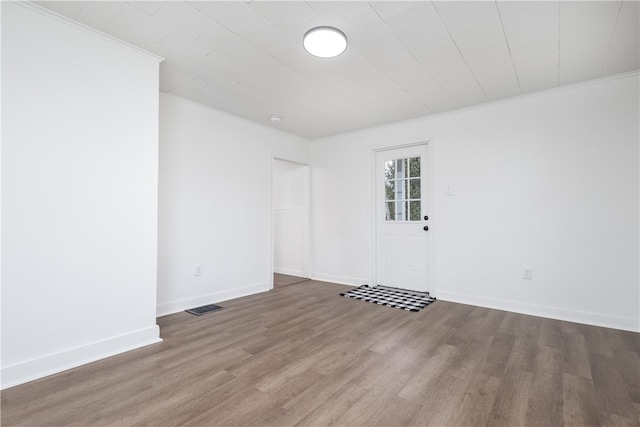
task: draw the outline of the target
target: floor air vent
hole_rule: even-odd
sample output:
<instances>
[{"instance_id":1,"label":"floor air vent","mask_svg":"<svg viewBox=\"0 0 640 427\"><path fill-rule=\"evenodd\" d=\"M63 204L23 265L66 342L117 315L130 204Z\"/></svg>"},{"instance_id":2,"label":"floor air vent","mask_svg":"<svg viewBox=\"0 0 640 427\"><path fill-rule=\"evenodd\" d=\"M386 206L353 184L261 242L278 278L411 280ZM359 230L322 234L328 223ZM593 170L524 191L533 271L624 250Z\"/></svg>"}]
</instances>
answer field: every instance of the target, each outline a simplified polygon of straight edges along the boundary
<instances>
[{"instance_id":1,"label":"floor air vent","mask_svg":"<svg viewBox=\"0 0 640 427\"><path fill-rule=\"evenodd\" d=\"M199 316L207 313L220 310L224 308L224 307L214 304L209 304L211 305L207 305L190 309L184 311Z\"/></svg>"}]
</instances>

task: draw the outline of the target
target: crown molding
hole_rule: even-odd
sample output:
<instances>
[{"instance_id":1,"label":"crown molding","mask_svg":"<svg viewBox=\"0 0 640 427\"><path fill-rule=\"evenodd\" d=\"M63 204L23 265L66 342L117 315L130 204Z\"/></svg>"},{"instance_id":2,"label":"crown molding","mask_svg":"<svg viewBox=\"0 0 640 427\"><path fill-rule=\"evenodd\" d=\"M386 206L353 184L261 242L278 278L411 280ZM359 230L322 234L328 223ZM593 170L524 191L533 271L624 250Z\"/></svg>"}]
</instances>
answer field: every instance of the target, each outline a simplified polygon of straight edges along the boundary
<instances>
[{"instance_id":1,"label":"crown molding","mask_svg":"<svg viewBox=\"0 0 640 427\"><path fill-rule=\"evenodd\" d=\"M158 62L158 63L163 62L165 58L155 54L109 35L81 23L52 11L35 4L27 0L10 0L5 3L8 3L18 5L24 8L48 17L57 21L75 28L114 44L141 55L149 58Z\"/></svg>"}]
</instances>

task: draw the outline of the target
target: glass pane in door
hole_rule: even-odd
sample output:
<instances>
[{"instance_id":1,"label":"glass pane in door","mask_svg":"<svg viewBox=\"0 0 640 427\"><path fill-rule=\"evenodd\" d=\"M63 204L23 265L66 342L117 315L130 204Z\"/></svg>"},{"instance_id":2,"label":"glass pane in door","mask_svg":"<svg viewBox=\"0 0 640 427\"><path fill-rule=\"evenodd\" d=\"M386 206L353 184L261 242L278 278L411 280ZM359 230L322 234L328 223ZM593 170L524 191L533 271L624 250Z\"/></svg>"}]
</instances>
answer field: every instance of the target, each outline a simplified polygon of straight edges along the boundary
<instances>
[{"instance_id":1,"label":"glass pane in door","mask_svg":"<svg viewBox=\"0 0 640 427\"><path fill-rule=\"evenodd\" d=\"M421 221L421 172L420 157L412 157L385 161L384 166L384 185L385 221Z\"/></svg>"}]
</instances>

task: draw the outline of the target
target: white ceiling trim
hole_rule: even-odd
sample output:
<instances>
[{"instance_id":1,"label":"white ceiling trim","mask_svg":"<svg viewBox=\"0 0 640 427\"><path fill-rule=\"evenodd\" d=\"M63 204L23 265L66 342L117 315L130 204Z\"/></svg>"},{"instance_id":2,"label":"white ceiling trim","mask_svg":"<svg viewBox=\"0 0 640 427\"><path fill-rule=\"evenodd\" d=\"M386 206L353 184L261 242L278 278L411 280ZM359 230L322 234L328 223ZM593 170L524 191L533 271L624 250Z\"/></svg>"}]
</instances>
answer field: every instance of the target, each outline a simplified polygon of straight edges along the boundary
<instances>
[{"instance_id":1,"label":"white ceiling trim","mask_svg":"<svg viewBox=\"0 0 640 427\"><path fill-rule=\"evenodd\" d=\"M30 2L31 1L12 1L12 3L33 11L80 30L114 44L159 62L163 62L165 58L129 43L90 27L51 10Z\"/></svg>"}]
</instances>

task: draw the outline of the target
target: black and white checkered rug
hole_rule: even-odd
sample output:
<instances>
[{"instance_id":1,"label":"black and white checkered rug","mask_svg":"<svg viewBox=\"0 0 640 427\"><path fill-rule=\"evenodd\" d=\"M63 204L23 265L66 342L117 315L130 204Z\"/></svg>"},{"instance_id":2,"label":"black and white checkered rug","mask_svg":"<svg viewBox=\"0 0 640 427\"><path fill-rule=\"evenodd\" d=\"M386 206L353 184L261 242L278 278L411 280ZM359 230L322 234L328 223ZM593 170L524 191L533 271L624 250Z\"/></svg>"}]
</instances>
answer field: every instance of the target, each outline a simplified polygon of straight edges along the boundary
<instances>
[{"instance_id":1,"label":"black and white checkered rug","mask_svg":"<svg viewBox=\"0 0 640 427\"><path fill-rule=\"evenodd\" d=\"M357 299L364 301L392 307L399 308L409 311L416 312L420 310L436 300L436 298L429 296L429 293L413 291L383 286L372 287L365 285L340 294L342 296Z\"/></svg>"}]
</instances>

